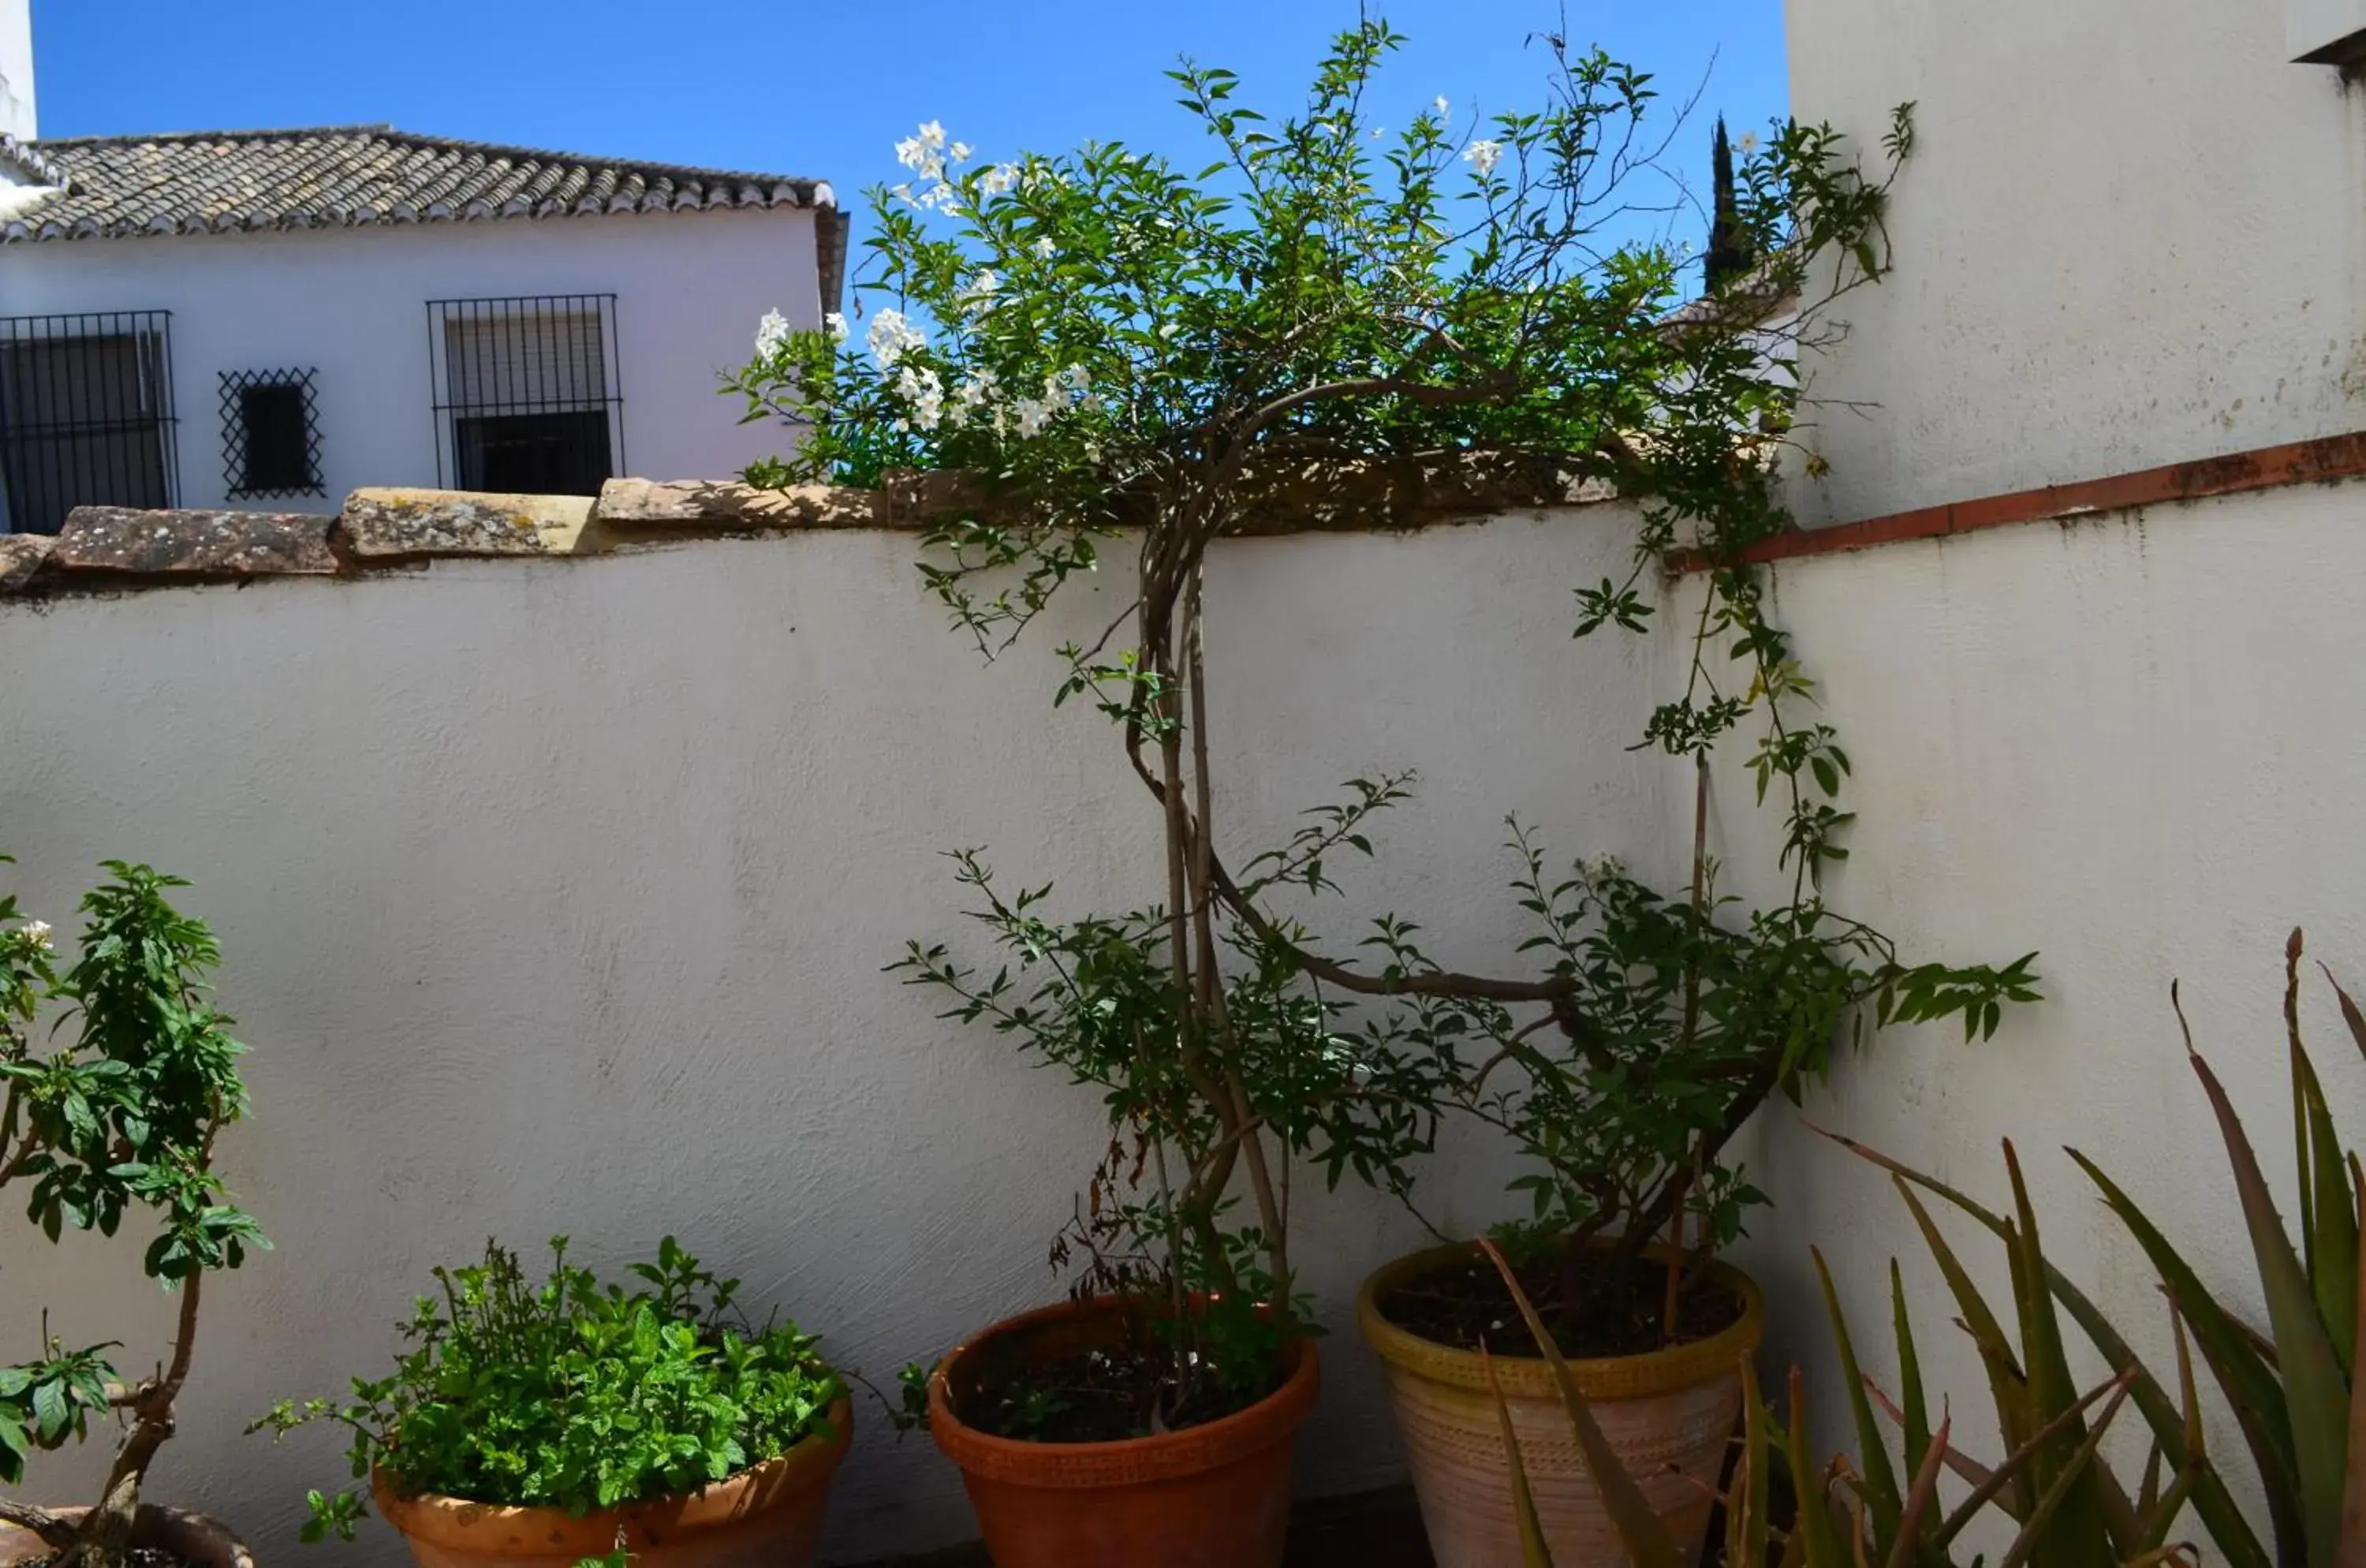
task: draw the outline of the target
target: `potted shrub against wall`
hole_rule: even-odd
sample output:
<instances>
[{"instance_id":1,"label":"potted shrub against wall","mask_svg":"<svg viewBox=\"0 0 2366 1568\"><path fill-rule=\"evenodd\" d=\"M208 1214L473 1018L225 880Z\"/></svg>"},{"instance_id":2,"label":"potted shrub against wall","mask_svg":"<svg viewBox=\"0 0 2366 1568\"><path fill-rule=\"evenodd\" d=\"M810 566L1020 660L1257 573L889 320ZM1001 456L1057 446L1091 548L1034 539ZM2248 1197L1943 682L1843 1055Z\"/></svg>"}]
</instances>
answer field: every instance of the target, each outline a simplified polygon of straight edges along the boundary
<instances>
[{"instance_id":1,"label":"potted shrub against wall","mask_svg":"<svg viewBox=\"0 0 2366 1568\"><path fill-rule=\"evenodd\" d=\"M46 1558L58 1568L124 1568L140 1551L161 1552L194 1568L252 1568L244 1545L222 1524L141 1500L148 1471L175 1428L176 1402L192 1371L205 1275L242 1265L248 1247L268 1247L254 1220L229 1201L213 1165L218 1134L245 1113L248 1097L234 1063L245 1048L229 1033L234 1021L210 1005L207 976L220 963L219 947L204 922L177 913L164 893L187 884L142 865L107 862L111 879L82 899L85 921L79 959L61 976L54 966L50 926L21 916L16 897L0 897L0 1187L29 1186L28 1215L54 1242L66 1225L113 1235L129 1212L152 1212L158 1227L143 1256L143 1271L176 1296L176 1328L169 1357L151 1376L126 1381L115 1369L112 1344L80 1346L51 1331L38 1360L0 1367L0 1481L21 1483L28 1454L86 1439L91 1424L122 1417L123 1432L96 1504L55 1510L0 1497L0 1563ZM45 1001L61 1003L71 1043L40 1055L33 1027Z\"/></svg>"},{"instance_id":2,"label":"potted shrub against wall","mask_svg":"<svg viewBox=\"0 0 2366 1568\"><path fill-rule=\"evenodd\" d=\"M1995 1028L1998 1001L2034 998L2026 961L1997 972L1903 967L1885 938L1808 901L1736 919L1699 861L1694 896L1665 900L1611 863L1583 865L1556 883L1528 837L1515 830L1521 902L1538 916L1554 973L1574 984L1573 1001L1538 1028L1482 1001L1422 1001L1414 1032L1459 1066L1468 1110L1516 1142L1527 1159L1512 1187L1532 1204L1530 1219L1497 1228L1496 1240L1617 1451L1675 1540L1696 1551L1743 1399L1744 1364L1761 1338L1764 1309L1757 1285L1717 1257L1764 1197L1726 1156L1727 1145L1767 1100L1826 1074L1835 1044L1873 1021L1965 1015L1975 1032ZM1564 1562L1616 1558L1617 1534L1567 1426L1552 1368L1528 1351L1520 1303L1474 1244L1431 1247L1380 1268L1358 1295L1358 1328L1382 1359L1436 1559L1447 1568L1514 1561L1520 1547L1497 1393L1524 1447L1534 1506L1553 1552Z\"/></svg>"},{"instance_id":3,"label":"potted shrub against wall","mask_svg":"<svg viewBox=\"0 0 2366 1568\"><path fill-rule=\"evenodd\" d=\"M606 1283L566 1258L566 1237L555 1238L548 1280L530 1281L513 1254L490 1242L481 1264L434 1271L439 1292L422 1298L402 1333L414 1343L387 1378L355 1380L351 1401L284 1402L254 1426L281 1434L313 1419L333 1419L351 1432L350 1461L386 1519L402 1533L422 1568L573 1567L586 1558L665 1568L797 1568L812 1562L830 1483L851 1439L851 1404L844 1383L818 1355L817 1340L788 1322L754 1327L732 1315L738 1281L715 1277L668 1236L654 1261L631 1266L640 1288ZM352 1539L369 1505L357 1491L311 1493L305 1540Z\"/></svg>"},{"instance_id":4,"label":"potted shrub against wall","mask_svg":"<svg viewBox=\"0 0 2366 1568\"><path fill-rule=\"evenodd\" d=\"M955 856L1003 960L990 968L917 942L900 967L955 998L950 1016L990 1027L1105 1094L1111 1141L1058 1254L1078 1267L1078 1304L1001 1325L952 1354L928 1385L931 1426L965 1471L995 1558L1007 1568L1085 1561L1262 1566L1279 1562L1290 1430L1313 1394L1287 1217L1295 1166L1403 1193L1444 1107L1460 1102L1554 1147L1569 1077L1533 1036L1617 1037L1633 1071L1659 1054L1740 1056L1765 1043L1753 1025L1700 1031L1597 985L1574 944L1538 971L1508 976L1447 971L1413 947L1414 925L1386 915L1343 957L1301 922L1410 775L1358 779L1286 842L1245 857L1222 846L1211 762L1207 549L1283 507L1344 526L1560 503L1587 483L1613 486L1641 509L1633 576L1578 592L1583 626L1645 626L1641 578L1680 544L1711 570L1696 648L1739 648L1742 689L1719 692L1705 652L1648 739L1704 771L1720 740L1755 720L1766 735L1751 765L1789 797L1786 856L1800 879L1790 908L1741 941L1759 956L1820 954L1821 977L1716 993L1793 1001L1843 971L1852 999L1885 995L1908 1017L1985 1007L2021 983L2014 972L1905 969L1876 936L1824 911L1812 886L1846 818L1831 803L1847 763L1828 728L1795 722L1809 686L1761 606L1745 552L1787 525L1768 479L1797 398L1782 360L1830 301L1876 275L1883 197L1826 129L1789 127L1748 162L1723 235L1764 259L1701 309L1678 313L1685 261L1672 244L1607 244L1602 229L1649 175L1649 76L1550 38L1552 97L1538 110L1475 123L1445 101L1377 123L1392 31L1370 21L1339 36L1299 112L1268 118L1236 104L1234 74L1189 63L1170 74L1212 142L1199 172L1112 143L987 164L931 120L896 148L908 176L871 195L870 258L854 289L863 324L798 333L770 315L729 390L802 432L793 454L749 468L750 484L875 486L928 520L921 576L989 658L1009 649L1067 581L1098 571L1106 542L1124 539L1131 560L1115 617L1059 648L1053 698L1097 707L1155 807L1165 886L1118 915L1061 913L1050 886L998 887L980 853ZM1621 1270L1681 1212L1716 1230L1744 1198L1698 1132L1820 1063L1838 1019L1828 1011L1772 1021L1794 1043L1772 1071L1723 1082L1661 1156L1618 1146L1542 1166L1541 1181L1614 1171L1638 1190L1623 1206L1583 1190L1540 1216L1598 1231ZM1138 1512L1129 1491L1235 1469L1259 1475L1230 1502ZM1665 922L1704 965L1729 951L1704 874ZM1754 1332L1744 1287L1687 1260L1677 1293L1732 1309L1707 1335ZM1517 1059L1528 1087L1507 1100L1474 1043Z\"/></svg>"}]
</instances>

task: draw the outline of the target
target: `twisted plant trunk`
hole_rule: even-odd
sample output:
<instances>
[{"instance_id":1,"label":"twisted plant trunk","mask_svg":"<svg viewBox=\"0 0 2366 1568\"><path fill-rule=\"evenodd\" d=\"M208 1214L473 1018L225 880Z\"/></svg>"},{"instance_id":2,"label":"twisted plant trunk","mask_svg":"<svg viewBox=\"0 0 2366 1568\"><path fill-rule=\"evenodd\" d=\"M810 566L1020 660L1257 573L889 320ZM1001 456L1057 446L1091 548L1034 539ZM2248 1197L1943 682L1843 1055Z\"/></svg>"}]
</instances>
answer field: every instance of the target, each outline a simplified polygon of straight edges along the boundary
<instances>
[{"instance_id":1,"label":"twisted plant trunk","mask_svg":"<svg viewBox=\"0 0 2366 1568\"><path fill-rule=\"evenodd\" d=\"M100 1503L72 1529L70 1541L55 1541L44 1531L44 1539L60 1547L53 1568L126 1568L145 1473L163 1442L175 1435L176 1398L187 1378L193 1353L203 1272L194 1270L184 1280L173 1361L155 1377L123 1392L115 1402L130 1415L130 1424L113 1461Z\"/></svg>"}]
</instances>

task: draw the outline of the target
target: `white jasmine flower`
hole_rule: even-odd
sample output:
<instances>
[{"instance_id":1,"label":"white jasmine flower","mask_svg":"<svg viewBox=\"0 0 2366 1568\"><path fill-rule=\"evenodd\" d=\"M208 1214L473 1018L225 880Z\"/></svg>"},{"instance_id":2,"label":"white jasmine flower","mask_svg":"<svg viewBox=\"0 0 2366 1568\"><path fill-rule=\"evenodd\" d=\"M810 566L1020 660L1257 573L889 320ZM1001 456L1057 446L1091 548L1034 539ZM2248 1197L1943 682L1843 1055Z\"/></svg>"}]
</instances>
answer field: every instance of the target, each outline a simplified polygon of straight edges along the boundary
<instances>
[{"instance_id":1,"label":"white jasmine flower","mask_svg":"<svg viewBox=\"0 0 2366 1568\"><path fill-rule=\"evenodd\" d=\"M834 343L844 343L849 335L848 321L841 312L830 311L824 316L824 329Z\"/></svg>"},{"instance_id":2,"label":"white jasmine flower","mask_svg":"<svg viewBox=\"0 0 2366 1568\"><path fill-rule=\"evenodd\" d=\"M1082 393L1090 386L1091 378L1088 370L1080 365L1065 368L1056 373L1053 379L1070 393Z\"/></svg>"},{"instance_id":3,"label":"white jasmine flower","mask_svg":"<svg viewBox=\"0 0 2366 1568\"><path fill-rule=\"evenodd\" d=\"M1760 145L1759 138L1754 131L1745 131L1739 139L1737 144L1738 150L1745 156L1754 153Z\"/></svg>"},{"instance_id":4,"label":"white jasmine flower","mask_svg":"<svg viewBox=\"0 0 2366 1568\"><path fill-rule=\"evenodd\" d=\"M1160 325L1155 334L1162 342L1171 340L1178 330L1177 323L1170 321Z\"/></svg>"},{"instance_id":5,"label":"white jasmine flower","mask_svg":"<svg viewBox=\"0 0 2366 1568\"><path fill-rule=\"evenodd\" d=\"M930 120L920 125L917 134L896 143L896 152L899 163L914 170L926 179L941 180L945 166L945 133L940 121ZM958 156L966 156L967 149L958 148Z\"/></svg>"},{"instance_id":6,"label":"white jasmine flower","mask_svg":"<svg viewBox=\"0 0 2366 1568\"><path fill-rule=\"evenodd\" d=\"M954 390L953 400L961 417L965 420L975 415L977 411L992 400L998 389L997 378L992 369L979 369L964 378Z\"/></svg>"},{"instance_id":7,"label":"white jasmine flower","mask_svg":"<svg viewBox=\"0 0 2366 1568\"><path fill-rule=\"evenodd\" d=\"M1038 239L1034 246L1037 255L1049 259L1056 254L1057 248L1053 241L1048 235Z\"/></svg>"},{"instance_id":8,"label":"white jasmine flower","mask_svg":"<svg viewBox=\"0 0 2366 1568\"><path fill-rule=\"evenodd\" d=\"M1470 163L1480 177L1484 178L1492 174L1503 153L1503 143L1493 140L1479 140L1470 143L1462 153L1465 161Z\"/></svg>"},{"instance_id":9,"label":"white jasmine flower","mask_svg":"<svg viewBox=\"0 0 2366 1568\"><path fill-rule=\"evenodd\" d=\"M50 951L52 947L51 934L52 929L49 922L34 919L27 922L20 930L21 935L28 948L39 951Z\"/></svg>"},{"instance_id":10,"label":"white jasmine flower","mask_svg":"<svg viewBox=\"0 0 2366 1568\"><path fill-rule=\"evenodd\" d=\"M890 309L881 310L873 317L867 333L868 347L883 369L892 367L907 354L926 345L925 335L899 311Z\"/></svg>"},{"instance_id":11,"label":"white jasmine flower","mask_svg":"<svg viewBox=\"0 0 2366 1568\"><path fill-rule=\"evenodd\" d=\"M988 168L979 178L979 189L985 195L999 195L1015 188L1020 180L1020 171L1018 165L1008 164L998 164Z\"/></svg>"},{"instance_id":12,"label":"white jasmine flower","mask_svg":"<svg viewBox=\"0 0 2366 1568\"><path fill-rule=\"evenodd\" d=\"M963 303L967 313L976 315L990 310L997 304L1000 283L997 276L990 269L981 269L979 273L961 289L957 297Z\"/></svg>"},{"instance_id":13,"label":"white jasmine flower","mask_svg":"<svg viewBox=\"0 0 2366 1568\"><path fill-rule=\"evenodd\" d=\"M769 359L785 344L791 333L791 328L785 318L775 309L765 313L760 321L755 338L755 351L760 358Z\"/></svg>"},{"instance_id":14,"label":"white jasmine flower","mask_svg":"<svg viewBox=\"0 0 2366 1568\"><path fill-rule=\"evenodd\" d=\"M954 163L967 162L973 154L973 150L966 142L955 141L951 145L950 155Z\"/></svg>"},{"instance_id":15,"label":"white jasmine flower","mask_svg":"<svg viewBox=\"0 0 2366 1568\"><path fill-rule=\"evenodd\" d=\"M1055 411L1052 404L1042 400L1026 398L1016 400L1011 409L1019 434L1023 437L1031 437L1041 433Z\"/></svg>"},{"instance_id":16,"label":"white jasmine flower","mask_svg":"<svg viewBox=\"0 0 2366 1568\"><path fill-rule=\"evenodd\" d=\"M941 379L933 370L907 365L900 369L896 384L896 391L911 407L910 423L922 431L933 431L941 423L944 397Z\"/></svg>"}]
</instances>

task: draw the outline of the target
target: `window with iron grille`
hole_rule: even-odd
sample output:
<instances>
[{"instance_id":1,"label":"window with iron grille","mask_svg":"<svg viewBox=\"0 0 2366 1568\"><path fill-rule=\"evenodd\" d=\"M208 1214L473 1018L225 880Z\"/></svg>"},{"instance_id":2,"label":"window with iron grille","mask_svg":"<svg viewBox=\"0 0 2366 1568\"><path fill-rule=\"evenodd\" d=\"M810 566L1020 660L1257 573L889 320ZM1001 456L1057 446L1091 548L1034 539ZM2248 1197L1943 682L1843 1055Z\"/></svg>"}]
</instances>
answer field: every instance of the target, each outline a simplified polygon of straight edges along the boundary
<instances>
[{"instance_id":1,"label":"window with iron grille","mask_svg":"<svg viewBox=\"0 0 2366 1568\"><path fill-rule=\"evenodd\" d=\"M220 407L223 429L226 492L232 499L281 498L326 494L320 469L321 446L314 393L314 368L220 373Z\"/></svg>"},{"instance_id":2,"label":"window with iron grille","mask_svg":"<svg viewBox=\"0 0 2366 1568\"><path fill-rule=\"evenodd\" d=\"M6 502L0 524L16 532L55 534L74 506L107 504L157 509L175 504L177 476L167 311L118 311L0 319L0 499Z\"/></svg>"},{"instance_id":3,"label":"window with iron grille","mask_svg":"<svg viewBox=\"0 0 2366 1568\"><path fill-rule=\"evenodd\" d=\"M572 295L429 301L430 341L440 481L464 490L557 494L596 494L602 481L623 471L622 396L615 350L614 295Z\"/></svg>"}]
</instances>

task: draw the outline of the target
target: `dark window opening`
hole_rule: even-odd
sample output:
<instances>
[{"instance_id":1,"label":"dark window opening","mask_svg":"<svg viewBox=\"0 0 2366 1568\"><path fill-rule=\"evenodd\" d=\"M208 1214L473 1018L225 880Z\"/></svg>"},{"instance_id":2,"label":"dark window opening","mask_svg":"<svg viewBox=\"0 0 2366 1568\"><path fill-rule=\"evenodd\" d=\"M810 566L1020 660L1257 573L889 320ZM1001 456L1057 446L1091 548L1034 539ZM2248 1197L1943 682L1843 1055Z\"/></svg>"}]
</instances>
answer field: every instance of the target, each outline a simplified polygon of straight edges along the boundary
<instances>
[{"instance_id":1,"label":"dark window opening","mask_svg":"<svg viewBox=\"0 0 2366 1568\"><path fill-rule=\"evenodd\" d=\"M227 492L233 499L325 494L320 469L321 441L317 427L312 369L221 374L221 396Z\"/></svg>"},{"instance_id":2,"label":"dark window opening","mask_svg":"<svg viewBox=\"0 0 2366 1568\"><path fill-rule=\"evenodd\" d=\"M603 480L622 471L621 390L616 362L614 295L581 295L430 301L430 338L438 446L438 479L468 491L595 495Z\"/></svg>"},{"instance_id":3,"label":"dark window opening","mask_svg":"<svg viewBox=\"0 0 2366 1568\"><path fill-rule=\"evenodd\" d=\"M590 412L455 417L455 439L459 486L462 490L534 494L596 494L603 480L614 475L605 412Z\"/></svg>"},{"instance_id":4,"label":"dark window opening","mask_svg":"<svg viewBox=\"0 0 2366 1568\"><path fill-rule=\"evenodd\" d=\"M56 534L72 510L84 504L157 508L174 505L176 487L167 311L139 311L0 319L0 499L6 500L0 523L16 532Z\"/></svg>"}]
</instances>

